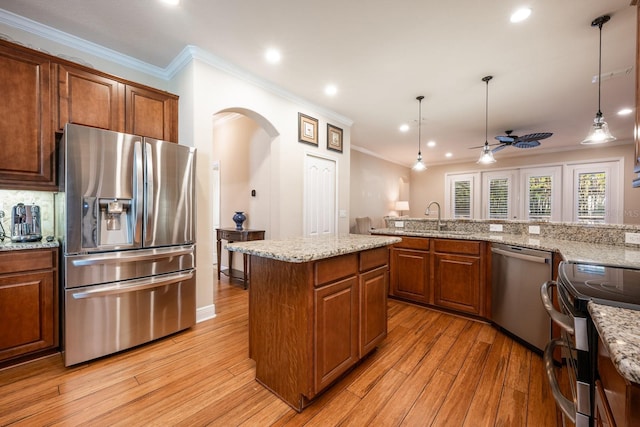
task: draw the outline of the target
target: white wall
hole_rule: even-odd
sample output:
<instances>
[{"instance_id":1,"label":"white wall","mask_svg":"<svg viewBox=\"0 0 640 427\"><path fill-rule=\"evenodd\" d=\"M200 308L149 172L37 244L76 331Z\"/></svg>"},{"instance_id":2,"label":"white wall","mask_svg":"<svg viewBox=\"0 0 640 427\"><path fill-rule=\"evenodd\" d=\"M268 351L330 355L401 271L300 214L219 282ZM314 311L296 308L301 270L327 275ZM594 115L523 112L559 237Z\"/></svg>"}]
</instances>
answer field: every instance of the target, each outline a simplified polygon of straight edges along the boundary
<instances>
[{"instance_id":1,"label":"white wall","mask_svg":"<svg viewBox=\"0 0 640 427\"><path fill-rule=\"evenodd\" d=\"M409 200L410 192L410 168L393 163L384 160L356 150L351 150L351 177L350 184L351 188L350 205L350 229L355 232L355 217L370 217L374 228L384 227L383 217L390 215L400 215L395 210L395 202L399 200Z\"/></svg>"}]
</instances>

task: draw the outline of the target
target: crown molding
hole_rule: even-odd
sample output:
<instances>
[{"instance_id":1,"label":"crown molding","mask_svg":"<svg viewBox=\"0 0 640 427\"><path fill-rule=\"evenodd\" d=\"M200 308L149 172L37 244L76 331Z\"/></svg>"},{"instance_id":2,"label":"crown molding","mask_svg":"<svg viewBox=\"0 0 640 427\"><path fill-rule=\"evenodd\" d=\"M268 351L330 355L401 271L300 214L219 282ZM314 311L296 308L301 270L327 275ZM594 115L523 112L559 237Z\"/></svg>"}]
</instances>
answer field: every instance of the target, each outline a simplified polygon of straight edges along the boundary
<instances>
[{"instance_id":1,"label":"crown molding","mask_svg":"<svg viewBox=\"0 0 640 427\"><path fill-rule=\"evenodd\" d=\"M406 168L411 169L411 165L406 164L393 160L386 158L383 156L375 152L360 146L355 145L351 144L350 148L353 150L358 151L364 154L374 157L378 158L387 162L395 164Z\"/></svg>"}]
</instances>

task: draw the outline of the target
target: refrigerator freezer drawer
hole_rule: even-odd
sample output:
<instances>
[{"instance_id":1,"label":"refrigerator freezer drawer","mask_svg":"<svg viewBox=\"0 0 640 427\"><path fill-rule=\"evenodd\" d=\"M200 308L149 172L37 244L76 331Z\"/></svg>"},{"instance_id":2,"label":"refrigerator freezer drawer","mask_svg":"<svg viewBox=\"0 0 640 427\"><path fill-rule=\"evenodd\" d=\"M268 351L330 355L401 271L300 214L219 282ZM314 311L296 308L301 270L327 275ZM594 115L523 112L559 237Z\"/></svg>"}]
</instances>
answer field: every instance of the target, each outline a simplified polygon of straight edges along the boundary
<instances>
[{"instance_id":1,"label":"refrigerator freezer drawer","mask_svg":"<svg viewBox=\"0 0 640 427\"><path fill-rule=\"evenodd\" d=\"M188 270L195 268L195 247L191 245L182 246L101 253L97 254L64 256L65 284L66 289L127 280L179 271Z\"/></svg>"},{"instance_id":2,"label":"refrigerator freezer drawer","mask_svg":"<svg viewBox=\"0 0 640 427\"><path fill-rule=\"evenodd\" d=\"M195 324L196 310L195 288L196 272L193 270L110 284L90 286L65 290L64 346L63 350L65 367L110 354L142 344L190 327Z\"/></svg>"}]
</instances>

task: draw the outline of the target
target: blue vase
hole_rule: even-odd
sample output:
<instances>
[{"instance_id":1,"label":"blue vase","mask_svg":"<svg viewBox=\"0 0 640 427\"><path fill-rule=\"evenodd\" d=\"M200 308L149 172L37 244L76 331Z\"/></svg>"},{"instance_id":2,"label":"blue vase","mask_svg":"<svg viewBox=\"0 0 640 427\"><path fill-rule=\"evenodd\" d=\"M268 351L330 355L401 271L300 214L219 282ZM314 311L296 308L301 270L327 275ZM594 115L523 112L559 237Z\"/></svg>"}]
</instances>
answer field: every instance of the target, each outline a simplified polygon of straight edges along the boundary
<instances>
[{"instance_id":1,"label":"blue vase","mask_svg":"<svg viewBox=\"0 0 640 427\"><path fill-rule=\"evenodd\" d=\"M243 223L246 219L244 212L240 211L236 211L235 214L232 219L236 224L236 230L242 230L243 228Z\"/></svg>"}]
</instances>

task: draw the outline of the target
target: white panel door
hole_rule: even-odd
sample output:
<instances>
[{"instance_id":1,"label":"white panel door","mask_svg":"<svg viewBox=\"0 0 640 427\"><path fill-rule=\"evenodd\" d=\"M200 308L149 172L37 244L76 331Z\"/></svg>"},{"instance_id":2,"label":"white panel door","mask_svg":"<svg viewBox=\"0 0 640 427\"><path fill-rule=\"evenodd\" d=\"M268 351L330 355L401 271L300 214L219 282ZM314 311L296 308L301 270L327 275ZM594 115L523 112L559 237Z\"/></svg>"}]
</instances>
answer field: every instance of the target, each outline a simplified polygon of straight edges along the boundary
<instances>
[{"instance_id":1,"label":"white panel door","mask_svg":"<svg viewBox=\"0 0 640 427\"><path fill-rule=\"evenodd\" d=\"M304 219L305 228L304 232L305 236L331 235L336 233L337 210L336 205L336 162L332 160L311 155L307 155L305 160Z\"/></svg>"}]
</instances>

